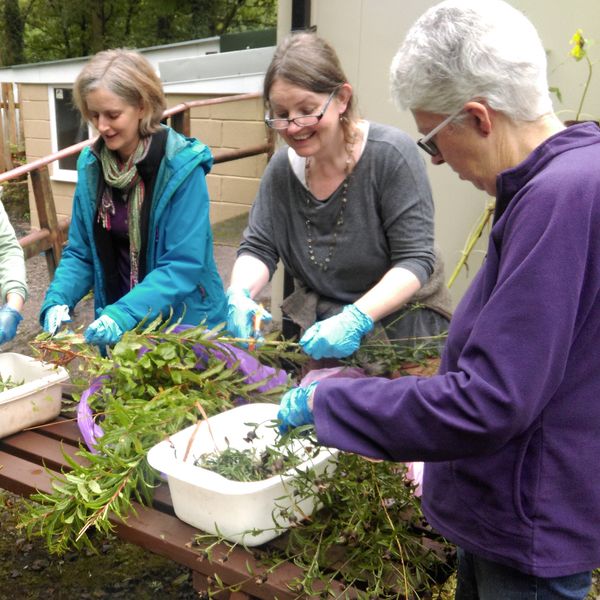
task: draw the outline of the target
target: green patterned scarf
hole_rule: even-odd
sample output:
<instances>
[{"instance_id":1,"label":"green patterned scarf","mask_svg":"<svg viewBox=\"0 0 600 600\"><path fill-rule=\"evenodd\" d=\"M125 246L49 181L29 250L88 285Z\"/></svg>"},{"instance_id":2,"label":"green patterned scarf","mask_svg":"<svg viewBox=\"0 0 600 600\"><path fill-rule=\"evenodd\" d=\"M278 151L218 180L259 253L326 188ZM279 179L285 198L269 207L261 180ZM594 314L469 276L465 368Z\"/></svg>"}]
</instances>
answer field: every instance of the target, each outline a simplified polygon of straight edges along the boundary
<instances>
[{"instance_id":1,"label":"green patterned scarf","mask_svg":"<svg viewBox=\"0 0 600 600\"><path fill-rule=\"evenodd\" d=\"M111 215L115 214L112 192L112 187L121 190L123 200L128 203L128 224L130 251L130 287L132 288L138 283L139 269L139 257L141 242L140 217L141 209L144 199L144 184L135 165L145 158L150 147L151 137L145 137L140 140L136 149L125 163L121 162L117 154L103 145L100 152L100 158L106 183L98 213L98 220L106 230L111 230Z\"/></svg>"}]
</instances>

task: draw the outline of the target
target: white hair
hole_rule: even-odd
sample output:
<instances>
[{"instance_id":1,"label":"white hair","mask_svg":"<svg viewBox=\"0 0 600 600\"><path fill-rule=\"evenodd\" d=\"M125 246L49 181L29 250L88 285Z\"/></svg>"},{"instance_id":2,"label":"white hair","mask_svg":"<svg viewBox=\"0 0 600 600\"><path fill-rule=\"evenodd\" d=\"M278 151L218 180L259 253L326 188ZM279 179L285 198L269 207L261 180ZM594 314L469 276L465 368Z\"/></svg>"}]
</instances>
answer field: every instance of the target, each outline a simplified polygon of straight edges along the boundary
<instances>
[{"instance_id":1,"label":"white hair","mask_svg":"<svg viewBox=\"0 0 600 600\"><path fill-rule=\"evenodd\" d=\"M393 99L399 107L450 115L471 99L484 99L490 107L518 121L533 121L553 110L548 88L546 53L535 27L521 12L501 0L446 0L427 10L412 26L391 64L391 87Z\"/></svg>"}]
</instances>

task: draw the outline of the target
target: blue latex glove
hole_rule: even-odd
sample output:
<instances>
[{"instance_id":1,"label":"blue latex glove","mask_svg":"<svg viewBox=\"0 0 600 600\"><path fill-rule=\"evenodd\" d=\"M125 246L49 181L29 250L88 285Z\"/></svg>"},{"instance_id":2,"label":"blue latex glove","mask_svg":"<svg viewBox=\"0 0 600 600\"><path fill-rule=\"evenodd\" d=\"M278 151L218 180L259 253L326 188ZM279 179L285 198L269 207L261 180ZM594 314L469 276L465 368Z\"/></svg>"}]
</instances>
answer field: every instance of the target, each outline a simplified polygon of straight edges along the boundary
<instances>
[{"instance_id":1,"label":"blue latex glove","mask_svg":"<svg viewBox=\"0 0 600 600\"><path fill-rule=\"evenodd\" d=\"M312 325L301 338L299 343L305 352L315 359L319 359L327 357L340 358L349 356L359 348L362 337L373 329L373 320L352 303L344 307L341 313Z\"/></svg>"},{"instance_id":2,"label":"blue latex glove","mask_svg":"<svg viewBox=\"0 0 600 600\"><path fill-rule=\"evenodd\" d=\"M57 332L63 322L70 322L71 318L69 314L69 309L67 305L54 305L47 309L44 317L43 330L53 335Z\"/></svg>"},{"instance_id":3,"label":"blue latex glove","mask_svg":"<svg viewBox=\"0 0 600 600\"><path fill-rule=\"evenodd\" d=\"M15 309L7 305L3 305L0 309L0 345L11 340L15 337L18 325L23 319L22 315Z\"/></svg>"},{"instance_id":4,"label":"blue latex glove","mask_svg":"<svg viewBox=\"0 0 600 600\"><path fill-rule=\"evenodd\" d=\"M253 325L254 315L261 310L262 321L269 322L273 319L268 311L261 309L257 303L251 298L249 290L244 288L229 288L226 293L228 301L228 309L227 328L232 337L245 339L256 338L257 343L261 343L264 338L260 335L260 331L255 331Z\"/></svg>"},{"instance_id":5,"label":"blue latex glove","mask_svg":"<svg viewBox=\"0 0 600 600\"><path fill-rule=\"evenodd\" d=\"M112 318L107 315L102 315L88 326L84 334L85 341L90 344L94 344L99 346L112 345L116 344L121 339L123 332L120 327Z\"/></svg>"},{"instance_id":6,"label":"blue latex glove","mask_svg":"<svg viewBox=\"0 0 600 600\"><path fill-rule=\"evenodd\" d=\"M280 433L284 434L290 429L304 425L314 423L314 418L311 410L308 405L308 401L312 394L318 382L314 382L305 387L297 387L293 388L284 394L281 400L277 417L280 422L278 426Z\"/></svg>"}]
</instances>

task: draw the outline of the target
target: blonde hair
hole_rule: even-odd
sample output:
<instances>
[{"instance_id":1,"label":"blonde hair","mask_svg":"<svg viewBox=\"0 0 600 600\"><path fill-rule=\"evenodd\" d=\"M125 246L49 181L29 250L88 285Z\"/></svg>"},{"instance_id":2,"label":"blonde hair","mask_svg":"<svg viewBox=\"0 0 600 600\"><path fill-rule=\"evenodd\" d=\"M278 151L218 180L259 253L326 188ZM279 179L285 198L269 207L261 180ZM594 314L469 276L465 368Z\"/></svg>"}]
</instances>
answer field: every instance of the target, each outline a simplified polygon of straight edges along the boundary
<instances>
[{"instance_id":1,"label":"blonde hair","mask_svg":"<svg viewBox=\"0 0 600 600\"><path fill-rule=\"evenodd\" d=\"M143 115L139 124L139 135L144 137L158 130L163 113L166 108L166 102L161 82L150 62L138 52L125 49L113 49L97 53L84 67L76 79L73 92L74 102L84 118L90 122L91 118L87 105L87 97L90 92L103 87L113 93L131 106L143 106Z\"/></svg>"},{"instance_id":2,"label":"blonde hair","mask_svg":"<svg viewBox=\"0 0 600 600\"><path fill-rule=\"evenodd\" d=\"M313 33L305 32L297 32L289 35L278 45L264 78L263 91L265 104L269 109L269 93L276 79L282 79L294 85L315 93L331 94L335 90L348 81L337 55L332 46L322 38ZM350 136L354 122L359 117L356 113L354 95L352 95L342 116L341 122L346 138Z\"/></svg>"}]
</instances>

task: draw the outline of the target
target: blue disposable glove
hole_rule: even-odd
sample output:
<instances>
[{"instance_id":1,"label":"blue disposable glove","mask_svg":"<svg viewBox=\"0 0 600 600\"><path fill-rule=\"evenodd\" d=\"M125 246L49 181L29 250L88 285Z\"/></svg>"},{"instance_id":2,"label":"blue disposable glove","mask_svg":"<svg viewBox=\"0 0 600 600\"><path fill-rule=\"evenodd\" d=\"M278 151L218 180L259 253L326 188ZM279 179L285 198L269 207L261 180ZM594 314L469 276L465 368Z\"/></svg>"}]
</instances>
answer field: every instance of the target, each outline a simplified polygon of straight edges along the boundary
<instances>
[{"instance_id":1,"label":"blue disposable glove","mask_svg":"<svg viewBox=\"0 0 600 600\"><path fill-rule=\"evenodd\" d=\"M123 332L119 325L110 317L107 315L102 315L88 326L84 334L85 341L90 344L94 344L99 346L114 345L121 339Z\"/></svg>"},{"instance_id":2,"label":"blue disposable glove","mask_svg":"<svg viewBox=\"0 0 600 600\"><path fill-rule=\"evenodd\" d=\"M70 322L71 318L69 314L69 309L67 305L54 305L47 309L44 317L43 330L53 335L57 332L63 322Z\"/></svg>"},{"instance_id":3,"label":"blue disposable glove","mask_svg":"<svg viewBox=\"0 0 600 600\"><path fill-rule=\"evenodd\" d=\"M23 319L22 315L15 309L7 305L3 305L0 309L0 345L11 340L15 337L18 325Z\"/></svg>"},{"instance_id":4,"label":"blue disposable glove","mask_svg":"<svg viewBox=\"0 0 600 600\"><path fill-rule=\"evenodd\" d=\"M318 382L314 382L305 387L297 387L293 388L284 394L281 400L277 417L280 422L278 426L280 433L284 434L290 429L304 425L314 423L313 413L309 407L308 402Z\"/></svg>"},{"instance_id":5,"label":"blue disposable glove","mask_svg":"<svg viewBox=\"0 0 600 600\"><path fill-rule=\"evenodd\" d=\"M229 288L226 293L228 301L228 309L227 328L232 337L245 339L256 338L258 344L264 340L259 331L255 331L253 322L255 314L261 310L262 321L269 322L272 320L271 314L267 311L261 308L250 296L249 290L244 288Z\"/></svg>"},{"instance_id":6,"label":"blue disposable glove","mask_svg":"<svg viewBox=\"0 0 600 600\"><path fill-rule=\"evenodd\" d=\"M359 348L362 336L369 332L373 329L373 320L355 305L351 304L344 307L341 313L312 325L304 334L299 342L304 351L316 360L327 357L342 358L350 355Z\"/></svg>"}]
</instances>

